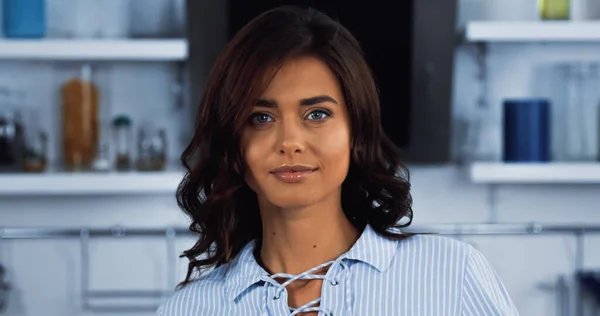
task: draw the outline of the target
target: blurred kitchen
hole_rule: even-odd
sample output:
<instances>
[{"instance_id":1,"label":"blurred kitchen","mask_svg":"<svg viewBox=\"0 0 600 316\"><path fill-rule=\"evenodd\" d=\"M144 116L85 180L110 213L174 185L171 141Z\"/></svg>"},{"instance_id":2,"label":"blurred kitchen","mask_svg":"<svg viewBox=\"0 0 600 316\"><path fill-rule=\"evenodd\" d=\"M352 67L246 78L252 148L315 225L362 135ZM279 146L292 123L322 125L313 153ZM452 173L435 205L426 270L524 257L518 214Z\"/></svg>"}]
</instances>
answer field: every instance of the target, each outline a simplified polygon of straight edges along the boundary
<instances>
[{"instance_id":1,"label":"blurred kitchen","mask_svg":"<svg viewBox=\"0 0 600 316\"><path fill-rule=\"evenodd\" d=\"M195 238L185 232L189 222L176 205L174 194L183 172L177 161L193 130L193 114L212 62L234 31L263 9L285 3L318 3L317 7L338 17L363 44L381 86L384 127L396 143L406 150L412 177L415 218L411 229L420 232L438 232L470 243L483 252L497 270L522 315L539 316L600 315L600 55L600 0L454 0L370 1L359 8L343 1L145 0L0 0L0 199L0 315L20 316L113 315L150 315L183 278L188 264L178 256Z\"/></svg>"}]
</instances>

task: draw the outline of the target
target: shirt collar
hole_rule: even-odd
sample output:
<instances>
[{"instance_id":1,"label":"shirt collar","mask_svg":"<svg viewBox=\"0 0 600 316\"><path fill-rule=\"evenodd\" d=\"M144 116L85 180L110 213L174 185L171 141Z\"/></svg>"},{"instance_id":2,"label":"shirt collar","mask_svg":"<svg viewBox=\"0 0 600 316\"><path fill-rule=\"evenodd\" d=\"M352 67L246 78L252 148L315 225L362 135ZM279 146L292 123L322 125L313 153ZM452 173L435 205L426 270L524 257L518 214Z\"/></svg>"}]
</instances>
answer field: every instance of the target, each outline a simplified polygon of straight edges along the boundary
<instances>
[{"instance_id":1,"label":"shirt collar","mask_svg":"<svg viewBox=\"0 0 600 316\"><path fill-rule=\"evenodd\" d=\"M254 256L254 252L257 240L253 240L246 245L229 265L229 269L226 273L225 285L228 298L232 300L236 299L241 294L251 286L259 282L263 276L268 276L268 272L266 271L259 265Z\"/></svg>"},{"instance_id":2,"label":"shirt collar","mask_svg":"<svg viewBox=\"0 0 600 316\"><path fill-rule=\"evenodd\" d=\"M360 261L369 264L381 272L385 272L389 268L397 250L398 242L379 235L370 225L367 224L360 237L350 250L343 254L341 258ZM226 274L225 286L228 298L233 300L254 284L260 282L262 277L268 276L268 272L259 265L254 256L254 252L256 245L256 240L249 242L229 265L229 269Z\"/></svg>"},{"instance_id":3,"label":"shirt collar","mask_svg":"<svg viewBox=\"0 0 600 316\"><path fill-rule=\"evenodd\" d=\"M368 224L357 241L350 250L343 255L345 258L360 261L369 264L381 272L385 272L390 266L398 249L398 241L389 239L380 235Z\"/></svg>"}]
</instances>

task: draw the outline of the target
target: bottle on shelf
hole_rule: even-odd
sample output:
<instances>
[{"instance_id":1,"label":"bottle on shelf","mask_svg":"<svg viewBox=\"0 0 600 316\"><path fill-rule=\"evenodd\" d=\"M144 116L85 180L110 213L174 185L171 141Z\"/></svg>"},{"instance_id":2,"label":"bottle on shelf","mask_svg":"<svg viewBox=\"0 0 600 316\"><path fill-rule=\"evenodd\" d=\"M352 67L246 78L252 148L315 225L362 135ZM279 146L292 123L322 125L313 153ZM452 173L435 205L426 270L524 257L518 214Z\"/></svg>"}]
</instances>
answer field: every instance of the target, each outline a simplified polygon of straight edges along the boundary
<instances>
[{"instance_id":1,"label":"bottle on shelf","mask_svg":"<svg viewBox=\"0 0 600 316\"><path fill-rule=\"evenodd\" d=\"M92 69L90 65L86 64L81 67L79 77L72 78L65 83L61 89L62 101L62 150L64 167L68 170L75 171L83 171L92 169L92 165L96 157L99 139L99 117L100 111L99 106L100 98L100 94L98 89L92 78Z\"/></svg>"},{"instance_id":2,"label":"bottle on shelf","mask_svg":"<svg viewBox=\"0 0 600 316\"><path fill-rule=\"evenodd\" d=\"M112 161L111 161L109 136L110 126L101 120L100 127L100 131L97 149L92 168L93 171L102 172L109 172L112 168Z\"/></svg>"},{"instance_id":3,"label":"bottle on shelf","mask_svg":"<svg viewBox=\"0 0 600 316\"><path fill-rule=\"evenodd\" d=\"M112 123L115 151L116 152L115 159L115 166L118 171L125 171L130 170L131 166L131 153L132 143L131 120L128 116L124 115L119 115L114 119Z\"/></svg>"}]
</instances>

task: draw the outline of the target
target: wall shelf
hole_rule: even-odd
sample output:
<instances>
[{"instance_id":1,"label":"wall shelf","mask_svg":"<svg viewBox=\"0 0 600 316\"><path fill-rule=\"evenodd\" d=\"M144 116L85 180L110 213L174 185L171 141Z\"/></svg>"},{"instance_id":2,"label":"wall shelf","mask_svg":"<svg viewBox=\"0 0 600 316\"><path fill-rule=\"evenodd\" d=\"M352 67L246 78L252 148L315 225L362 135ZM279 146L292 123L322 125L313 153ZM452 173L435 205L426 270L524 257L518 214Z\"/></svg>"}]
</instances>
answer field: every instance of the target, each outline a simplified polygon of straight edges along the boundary
<instances>
[{"instance_id":1,"label":"wall shelf","mask_svg":"<svg viewBox=\"0 0 600 316\"><path fill-rule=\"evenodd\" d=\"M50 171L38 174L20 173L8 173L0 174L0 196L29 196L52 195L116 195L139 194L174 194L185 172L181 170L171 169L166 171L148 172L109 172L103 173L89 172L81 173Z\"/></svg>"},{"instance_id":2,"label":"wall shelf","mask_svg":"<svg viewBox=\"0 0 600 316\"><path fill-rule=\"evenodd\" d=\"M480 22L471 22L466 25L465 35L467 40L471 42L533 42L537 41L550 42L600 42L600 21L482 21Z\"/></svg>"},{"instance_id":3,"label":"wall shelf","mask_svg":"<svg viewBox=\"0 0 600 316\"><path fill-rule=\"evenodd\" d=\"M1 39L0 44L0 59L19 60L89 60L112 61L185 61L188 56L188 44L186 39L101 39L96 40L60 39L20 40L12 40Z\"/></svg>"},{"instance_id":4,"label":"wall shelf","mask_svg":"<svg viewBox=\"0 0 600 316\"><path fill-rule=\"evenodd\" d=\"M470 166L470 177L472 181L476 183L497 184L600 184L600 163L588 162L590 163L564 163L475 163Z\"/></svg>"}]
</instances>

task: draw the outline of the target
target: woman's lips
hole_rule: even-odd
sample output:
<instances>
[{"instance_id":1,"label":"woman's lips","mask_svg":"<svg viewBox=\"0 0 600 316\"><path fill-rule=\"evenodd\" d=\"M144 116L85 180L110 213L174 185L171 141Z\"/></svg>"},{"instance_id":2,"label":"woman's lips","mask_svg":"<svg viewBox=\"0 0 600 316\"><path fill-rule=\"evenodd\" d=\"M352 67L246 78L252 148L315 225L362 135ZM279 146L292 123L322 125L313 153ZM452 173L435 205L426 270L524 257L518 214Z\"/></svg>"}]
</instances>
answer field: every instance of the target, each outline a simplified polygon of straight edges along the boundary
<instances>
[{"instance_id":1,"label":"woman's lips","mask_svg":"<svg viewBox=\"0 0 600 316\"><path fill-rule=\"evenodd\" d=\"M294 171L282 171L274 172L270 173L272 174L279 180L283 182L290 183L294 183L302 181L308 177L316 172L316 169L312 170Z\"/></svg>"}]
</instances>

